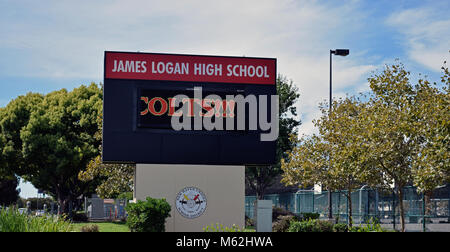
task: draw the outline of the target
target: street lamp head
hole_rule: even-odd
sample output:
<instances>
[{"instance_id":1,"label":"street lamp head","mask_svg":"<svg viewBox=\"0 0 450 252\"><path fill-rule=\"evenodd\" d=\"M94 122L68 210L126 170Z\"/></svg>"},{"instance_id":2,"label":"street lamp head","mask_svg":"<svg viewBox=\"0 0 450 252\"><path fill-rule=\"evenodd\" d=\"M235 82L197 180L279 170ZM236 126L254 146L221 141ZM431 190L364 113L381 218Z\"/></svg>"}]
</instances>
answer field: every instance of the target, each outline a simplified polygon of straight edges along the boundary
<instances>
[{"instance_id":1,"label":"street lamp head","mask_svg":"<svg viewBox=\"0 0 450 252\"><path fill-rule=\"evenodd\" d=\"M336 55L342 56L346 56L349 55L349 49L337 49L333 51L330 52Z\"/></svg>"}]
</instances>

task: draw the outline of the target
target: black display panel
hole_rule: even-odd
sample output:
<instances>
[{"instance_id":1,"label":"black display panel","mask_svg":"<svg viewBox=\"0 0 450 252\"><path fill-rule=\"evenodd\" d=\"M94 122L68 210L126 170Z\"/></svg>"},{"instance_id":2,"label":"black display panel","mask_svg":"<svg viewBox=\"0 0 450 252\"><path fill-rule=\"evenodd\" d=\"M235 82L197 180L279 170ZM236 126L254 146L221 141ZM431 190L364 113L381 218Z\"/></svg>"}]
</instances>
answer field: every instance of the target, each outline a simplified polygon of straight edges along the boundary
<instances>
[{"instance_id":1,"label":"black display panel","mask_svg":"<svg viewBox=\"0 0 450 252\"><path fill-rule=\"evenodd\" d=\"M275 163L276 147L276 141L261 141L261 135L264 131L259 129L253 130L248 130L248 112L245 118L245 130L238 130L235 121L233 130L207 130L203 128L199 130L181 130L174 130L171 125L171 120L177 108L171 110L169 100L177 95L184 95L190 99L195 99L194 90L202 88L202 102L192 101L193 106L197 106L204 115L208 114L209 107L213 107L216 116L216 109L215 105L208 106L208 101L204 107L204 99L211 94L217 95L223 99L228 95L253 95L257 97L261 95L276 95L276 88L275 81L271 84L239 83L228 83L200 81L185 81L163 80L133 79L118 78L111 74L115 78L109 78L105 69L104 88L103 136L102 157L104 163L136 163L159 164L199 164L222 165L266 165ZM140 74L136 69L151 71L152 67L150 60L144 64L142 60L134 60L134 72L129 74L134 78ZM236 121L237 115L236 107L227 105L221 116L228 119L233 114ZM237 74L238 68L223 66L221 74L225 75L227 69L234 70ZM135 54L121 53L132 59L145 54ZM196 73L191 61L189 72L190 76ZM116 63L115 59L111 58L111 66L113 72ZM222 57L204 57L219 62ZM231 62L240 62L241 57L231 58ZM253 61L258 62L267 60L255 58ZM116 55L108 52L104 55L106 63L108 54ZM274 69L268 69L268 73L273 75ZM194 59L203 59L203 56L195 56ZM177 55L177 58L184 59L184 55ZM270 121L270 107L267 116ZM268 62L275 62L269 58Z\"/></svg>"}]
</instances>

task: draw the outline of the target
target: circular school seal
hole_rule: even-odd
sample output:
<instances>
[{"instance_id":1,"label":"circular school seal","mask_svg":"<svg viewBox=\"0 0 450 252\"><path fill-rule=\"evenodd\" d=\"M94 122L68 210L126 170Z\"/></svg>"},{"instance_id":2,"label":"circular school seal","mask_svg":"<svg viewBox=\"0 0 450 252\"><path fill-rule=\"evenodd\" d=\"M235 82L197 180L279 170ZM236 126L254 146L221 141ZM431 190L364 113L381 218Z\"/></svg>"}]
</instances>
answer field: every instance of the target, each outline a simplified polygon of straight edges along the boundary
<instances>
[{"instance_id":1,"label":"circular school seal","mask_svg":"<svg viewBox=\"0 0 450 252\"><path fill-rule=\"evenodd\" d=\"M176 207L178 211L183 217L191 219L197 218L203 214L206 208L207 203L206 198L203 192L199 189L195 187L186 187L180 191L177 195L176 200Z\"/></svg>"}]
</instances>

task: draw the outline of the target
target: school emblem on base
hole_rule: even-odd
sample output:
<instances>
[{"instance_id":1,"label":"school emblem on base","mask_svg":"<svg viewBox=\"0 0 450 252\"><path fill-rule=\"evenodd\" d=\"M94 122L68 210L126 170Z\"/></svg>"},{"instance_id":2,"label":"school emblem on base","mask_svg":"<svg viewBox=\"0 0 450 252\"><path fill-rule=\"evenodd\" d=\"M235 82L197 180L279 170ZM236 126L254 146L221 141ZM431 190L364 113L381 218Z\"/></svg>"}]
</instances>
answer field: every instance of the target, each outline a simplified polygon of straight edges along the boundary
<instances>
[{"instance_id":1,"label":"school emblem on base","mask_svg":"<svg viewBox=\"0 0 450 252\"><path fill-rule=\"evenodd\" d=\"M198 217L202 215L206 209L207 201L204 193L199 189L195 187L186 187L177 194L176 201L176 207L178 211L182 216L186 218L193 219Z\"/></svg>"}]
</instances>

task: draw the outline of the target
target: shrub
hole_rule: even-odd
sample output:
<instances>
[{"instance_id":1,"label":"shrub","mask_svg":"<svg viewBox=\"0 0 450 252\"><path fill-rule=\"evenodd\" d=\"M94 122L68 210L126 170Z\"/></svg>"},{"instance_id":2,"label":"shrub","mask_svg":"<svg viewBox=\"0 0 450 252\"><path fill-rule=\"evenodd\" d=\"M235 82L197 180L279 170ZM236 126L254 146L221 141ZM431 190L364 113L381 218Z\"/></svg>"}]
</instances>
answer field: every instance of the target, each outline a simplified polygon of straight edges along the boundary
<instances>
[{"instance_id":1,"label":"shrub","mask_svg":"<svg viewBox=\"0 0 450 252\"><path fill-rule=\"evenodd\" d=\"M334 223L330 221L326 220L313 220L316 221L316 230L313 232L332 232L334 231L333 226L334 228Z\"/></svg>"},{"instance_id":2,"label":"shrub","mask_svg":"<svg viewBox=\"0 0 450 252\"><path fill-rule=\"evenodd\" d=\"M99 232L99 226L94 224L95 225L86 225L81 227L81 232Z\"/></svg>"},{"instance_id":3,"label":"shrub","mask_svg":"<svg viewBox=\"0 0 450 252\"><path fill-rule=\"evenodd\" d=\"M222 224L217 223L214 225L215 224L211 224L203 228L203 231L206 232L242 232L238 225L233 224L232 227L227 227L222 225Z\"/></svg>"},{"instance_id":4,"label":"shrub","mask_svg":"<svg viewBox=\"0 0 450 252\"><path fill-rule=\"evenodd\" d=\"M75 222L87 222L88 220L88 219L87 215L83 212L74 212L72 215L72 221Z\"/></svg>"},{"instance_id":5,"label":"shrub","mask_svg":"<svg viewBox=\"0 0 450 252\"><path fill-rule=\"evenodd\" d=\"M253 227L255 223L254 224L254 220L250 218L246 215L245 218L245 226L248 227Z\"/></svg>"},{"instance_id":6,"label":"shrub","mask_svg":"<svg viewBox=\"0 0 450 252\"><path fill-rule=\"evenodd\" d=\"M336 232L346 232L350 231L348 229L348 225L344 223L338 223L333 226L333 231Z\"/></svg>"},{"instance_id":7,"label":"shrub","mask_svg":"<svg viewBox=\"0 0 450 252\"><path fill-rule=\"evenodd\" d=\"M383 229L380 225L376 220L370 220L367 225L354 226L349 228L347 224L343 223L334 224L330 221L314 219L307 219L309 220L297 221L291 221L289 228L286 230L289 232L389 232L389 230Z\"/></svg>"},{"instance_id":8,"label":"shrub","mask_svg":"<svg viewBox=\"0 0 450 252\"><path fill-rule=\"evenodd\" d=\"M136 203L131 203L126 206L126 210L128 214L127 223L128 227L130 228L131 232L165 232L165 222L167 217L170 217L171 208L169 204L165 199L154 199L147 196L146 201L137 200L139 201Z\"/></svg>"},{"instance_id":9,"label":"shrub","mask_svg":"<svg viewBox=\"0 0 450 252\"><path fill-rule=\"evenodd\" d=\"M272 220L277 220L279 216L289 216L287 215L291 216L295 215L295 214L289 211L282 208L277 207L273 207L272 212Z\"/></svg>"},{"instance_id":10,"label":"shrub","mask_svg":"<svg viewBox=\"0 0 450 252\"><path fill-rule=\"evenodd\" d=\"M296 221L297 221L297 217L290 215L286 215L288 216L279 216L277 220L272 225L272 231L275 232L286 232L289 228L291 224L291 222Z\"/></svg>"},{"instance_id":11,"label":"shrub","mask_svg":"<svg viewBox=\"0 0 450 252\"><path fill-rule=\"evenodd\" d=\"M291 222L291 223L288 229L288 232L313 232L314 228L314 224L315 225L312 220L307 220L309 221L303 221Z\"/></svg>"},{"instance_id":12,"label":"shrub","mask_svg":"<svg viewBox=\"0 0 450 252\"><path fill-rule=\"evenodd\" d=\"M333 232L333 223L329 222L330 221L325 221L313 219L309 219L305 221L297 221L291 222L291 224L289 228L288 227L288 232Z\"/></svg>"},{"instance_id":13,"label":"shrub","mask_svg":"<svg viewBox=\"0 0 450 252\"><path fill-rule=\"evenodd\" d=\"M301 213L300 215L302 220L307 221L305 220L310 220L310 219L312 220L319 219L320 215L319 213L305 212L307 213Z\"/></svg>"},{"instance_id":14,"label":"shrub","mask_svg":"<svg viewBox=\"0 0 450 252\"><path fill-rule=\"evenodd\" d=\"M355 226L349 229L349 232L388 232L388 230L382 228L380 224L375 221L371 218L366 225Z\"/></svg>"},{"instance_id":15,"label":"shrub","mask_svg":"<svg viewBox=\"0 0 450 252\"><path fill-rule=\"evenodd\" d=\"M370 218L367 216L365 216L363 222L367 224L379 224L381 223L378 217L370 217Z\"/></svg>"},{"instance_id":16,"label":"shrub","mask_svg":"<svg viewBox=\"0 0 450 252\"><path fill-rule=\"evenodd\" d=\"M25 213L21 213L16 209L11 207L8 209L4 209L0 210L0 232L70 232L72 229L71 223L62 218L47 216L35 217L37 216L28 215Z\"/></svg>"},{"instance_id":17,"label":"shrub","mask_svg":"<svg viewBox=\"0 0 450 252\"><path fill-rule=\"evenodd\" d=\"M272 210L272 220L277 220L279 216L294 216L297 220L301 219L301 214L298 214L287 210L282 208L276 207L275 206Z\"/></svg>"}]
</instances>

